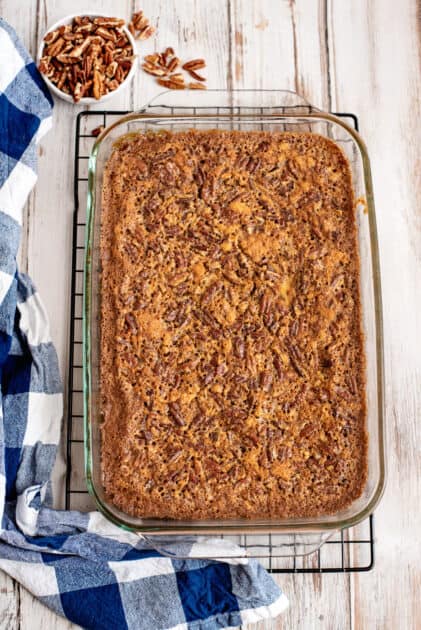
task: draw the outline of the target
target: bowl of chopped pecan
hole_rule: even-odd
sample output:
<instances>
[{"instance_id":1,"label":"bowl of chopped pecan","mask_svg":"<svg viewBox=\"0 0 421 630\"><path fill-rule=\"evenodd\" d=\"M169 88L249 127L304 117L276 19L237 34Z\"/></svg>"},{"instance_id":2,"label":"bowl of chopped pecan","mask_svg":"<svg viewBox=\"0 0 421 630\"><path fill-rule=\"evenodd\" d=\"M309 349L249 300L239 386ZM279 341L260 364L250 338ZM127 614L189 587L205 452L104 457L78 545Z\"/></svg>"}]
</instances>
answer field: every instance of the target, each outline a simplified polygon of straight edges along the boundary
<instances>
[{"instance_id":1,"label":"bowl of chopped pecan","mask_svg":"<svg viewBox=\"0 0 421 630\"><path fill-rule=\"evenodd\" d=\"M93 12L82 15L70 15L62 19L49 28L42 40L38 55L38 67L51 91L56 95L69 102L89 104L107 100L124 89L132 80L137 69L135 39L125 24L125 20L115 17L107 17Z\"/></svg>"}]
</instances>

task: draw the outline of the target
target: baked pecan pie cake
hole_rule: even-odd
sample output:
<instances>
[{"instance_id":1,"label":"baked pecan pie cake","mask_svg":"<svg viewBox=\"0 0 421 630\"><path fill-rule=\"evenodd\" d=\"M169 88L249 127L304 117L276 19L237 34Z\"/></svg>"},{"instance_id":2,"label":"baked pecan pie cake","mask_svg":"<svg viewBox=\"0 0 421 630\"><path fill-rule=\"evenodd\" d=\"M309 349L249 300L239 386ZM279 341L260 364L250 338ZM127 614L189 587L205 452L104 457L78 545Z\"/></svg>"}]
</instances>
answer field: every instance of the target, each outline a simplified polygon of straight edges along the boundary
<instances>
[{"instance_id":1,"label":"baked pecan pie cake","mask_svg":"<svg viewBox=\"0 0 421 630\"><path fill-rule=\"evenodd\" d=\"M354 202L349 164L337 144L316 134L192 130L180 132L141 133L121 138L114 147L104 173L101 238L101 341L102 475L107 498L122 511L136 516L181 519L278 518L307 517L331 513L346 507L361 494L366 479L365 372L359 293L359 267Z\"/></svg>"}]
</instances>

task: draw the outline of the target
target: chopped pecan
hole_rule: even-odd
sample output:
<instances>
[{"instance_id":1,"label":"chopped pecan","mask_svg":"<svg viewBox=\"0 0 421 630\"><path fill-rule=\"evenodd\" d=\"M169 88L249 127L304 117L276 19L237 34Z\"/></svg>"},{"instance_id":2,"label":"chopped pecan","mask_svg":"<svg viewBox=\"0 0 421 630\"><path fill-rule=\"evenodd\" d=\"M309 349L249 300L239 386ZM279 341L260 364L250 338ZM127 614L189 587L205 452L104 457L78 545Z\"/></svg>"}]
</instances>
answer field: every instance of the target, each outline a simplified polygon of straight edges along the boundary
<instances>
[{"instance_id":1,"label":"chopped pecan","mask_svg":"<svg viewBox=\"0 0 421 630\"><path fill-rule=\"evenodd\" d=\"M291 448L287 446L281 446L278 450L277 457L278 461L284 461L290 457L291 457Z\"/></svg>"},{"instance_id":2,"label":"chopped pecan","mask_svg":"<svg viewBox=\"0 0 421 630\"><path fill-rule=\"evenodd\" d=\"M169 89L184 89L185 85L180 83L174 82L170 80L166 80L158 78L157 81L158 84Z\"/></svg>"},{"instance_id":3,"label":"chopped pecan","mask_svg":"<svg viewBox=\"0 0 421 630\"><path fill-rule=\"evenodd\" d=\"M141 18L134 23L135 29L142 32L143 31L150 26L150 22L145 16Z\"/></svg>"},{"instance_id":4,"label":"chopped pecan","mask_svg":"<svg viewBox=\"0 0 421 630\"><path fill-rule=\"evenodd\" d=\"M115 78L119 85L124 80L125 76L125 72L121 65L119 64L115 72Z\"/></svg>"},{"instance_id":5,"label":"chopped pecan","mask_svg":"<svg viewBox=\"0 0 421 630\"><path fill-rule=\"evenodd\" d=\"M192 424L193 425L202 425L204 424L206 420L206 416L201 412L199 412L193 417Z\"/></svg>"},{"instance_id":6,"label":"chopped pecan","mask_svg":"<svg viewBox=\"0 0 421 630\"><path fill-rule=\"evenodd\" d=\"M270 311L272 300L271 294L267 291L265 291L262 296L260 300L260 314L264 315L268 313Z\"/></svg>"},{"instance_id":7,"label":"chopped pecan","mask_svg":"<svg viewBox=\"0 0 421 630\"><path fill-rule=\"evenodd\" d=\"M250 374L255 375L256 373L256 363L254 357L252 353L249 348L249 350L247 353L246 360L246 364L247 368L250 373Z\"/></svg>"},{"instance_id":8,"label":"chopped pecan","mask_svg":"<svg viewBox=\"0 0 421 630\"><path fill-rule=\"evenodd\" d=\"M204 84L200 83L190 82L188 85L189 89L193 89L206 90L206 86Z\"/></svg>"},{"instance_id":9,"label":"chopped pecan","mask_svg":"<svg viewBox=\"0 0 421 630\"><path fill-rule=\"evenodd\" d=\"M305 372L303 368L297 360L293 355L290 355L290 361L292 366L299 376L303 377L305 376Z\"/></svg>"},{"instance_id":10,"label":"chopped pecan","mask_svg":"<svg viewBox=\"0 0 421 630\"><path fill-rule=\"evenodd\" d=\"M242 283L241 279L239 278L233 270L227 269L223 269L222 272L225 278L227 278L232 284L237 285L241 285Z\"/></svg>"},{"instance_id":11,"label":"chopped pecan","mask_svg":"<svg viewBox=\"0 0 421 630\"><path fill-rule=\"evenodd\" d=\"M88 47L90 46L92 39L91 37L87 37L81 44L77 46L69 53L69 57L79 58Z\"/></svg>"},{"instance_id":12,"label":"chopped pecan","mask_svg":"<svg viewBox=\"0 0 421 630\"><path fill-rule=\"evenodd\" d=\"M332 280L330 285L333 290L334 291L344 283L345 276L343 276L345 275L341 273L336 275L335 275Z\"/></svg>"},{"instance_id":13,"label":"chopped pecan","mask_svg":"<svg viewBox=\"0 0 421 630\"><path fill-rule=\"evenodd\" d=\"M203 307L209 304L218 291L220 287L220 283L218 282L214 282L206 289L202 296L201 302Z\"/></svg>"},{"instance_id":14,"label":"chopped pecan","mask_svg":"<svg viewBox=\"0 0 421 630\"><path fill-rule=\"evenodd\" d=\"M67 54L61 53L56 56L56 58L60 63L67 64L75 64L79 62L79 59L71 56L71 54Z\"/></svg>"},{"instance_id":15,"label":"chopped pecan","mask_svg":"<svg viewBox=\"0 0 421 630\"><path fill-rule=\"evenodd\" d=\"M159 58L159 54L157 53L153 53L155 54L146 55L144 58L145 62L146 62L150 64L155 64L157 63Z\"/></svg>"},{"instance_id":16,"label":"chopped pecan","mask_svg":"<svg viewBox=\"0 0 421 630\"><path fill-rule=\"evenodd\" d=\"M252 157L250 157L245 167L248 172L252 174L256 171L260 164L260 160Z\"/></svg>"},{"instance_id":17,"label":"chopped pecan","mask_svg":"<svg viewBox=\"0 0 421 630\"><path fill-rule=\"evenodd\" d=\"M167 75L167 70L158 66L157 66L147 62L142 65L143 70L149 74L153 75L154 76L161 77Z\"/></svg>"},{"instance_id":18,"label":"chopped pecan","mask_svg":"<svg viewBox=\"0 0 421 630\"><path fill-rule=\"evenodd\" d=\"M58 29L54 31L52 31L46 34L43 41L44 41L46 45L52 44L59 36L59 31Z\"/></svg>"},{"instance_id":19,"label":"chopped pecan","mask_svg":"<svg viewBox=\"0 0 421 630\"><path fill-rule=\"evenodd\" d=\"M310 436L315 431L316 427L311 422L304 425L304 426L301 430L299 436L302 438L306 438Z\"/></svg>"},{"instance_id":20,"label":"chopped pecan","mask_svg":"<svg viewBox=\"0 0 421 630\"><path fill-rule=\"evenodd\" d=\"M66 40L65 40L61 37L58 38L54 40L53 39L53 43L44 48L44 53L42 54L52 57L54 57L62 51L62 50L66 45Z\"/></svg>"},{"instance_id":21,"label":"chopped pecan","mask_svg":"<svg viewBox=\"0 0 421 630\"><path fill-rule=\"evenodd\" d=\"M167 65L167 69L169 73L171 73L179 66L180 62L179 58L175 57L171 59Z\"/></svg>"},{"instance_id":22,"label":"chopped pecan","mask_svg":"<svg viewBox=\"0 0 421 630\"><path fill-rule=\"evenodd\" d=\"M135 334L138 330L136 320L134 316L130 313L125 314L125 322L130 331Z\"/></svg>"},{"instance_id":23,"label":"chopped pecan","mask_svg":"<svg viewBox=\"0 0 421 630\"><path fill-rule=\"evenodd\" d=\"M182 450L178 450L173 454L171 456L168 460L167 464L173 464L177 462L181 457L183 455L183 451Z\"/></svg>"},{"instance_id":24,"label":"chopped pecan","mask_svg":"<svg viewBox=\"0 0 421 630\"><path fill-rule=\"evenodd\" d=\"M55 73L52 78L56 80L56 84L58 89L62 89L66 80L68 79L67 71L63 71L60 73Z\"/></svg>"},{"instance_id":25,"label":"chopped pecan","mask_svg":"<svg viewBox=\"0 0 421 630\"><path fill-rule=\"evenodd\" d=\"M206 66L204 59L195 59L190 61L183 64L182 68L187 71L190 70L195 70L203 68Z\"/></svg>"},{"instance_id":26,"label":"chopped pecan","mask_svg":"<svg viewBox=\"0 0 421 630\"><path fill-rule=\"evenodd\" d=\"M138 363L138 361L136 357L133 353L128 352L124 352L120 355L122 360L132 367L135 367Z\"/></svg>"},{"instance_id":27,"label":"chopped pecan","mask_svg":"<svg viewBox=\"0 0 421 630\"><path fill-rule=\"evenodd\" d=\"M264 370L260 375L260 385L263 391L268 392L272 389L273 379L273 373L268 370Z\"/></svg>"},{"instance_id":28,"label":"chopped pecan","mask_svg":"<svg viewBox=\"0 0 421 630\"><path fill-rule=\"evenodd\" d=\"M174 73L176 74L172 74L168 77L170 81L173 81L182 84L184 84L184 78L182 74L180 73Z\"/></svg>"},{"instance_id":29,"label":"chopped pecan","mask_svg":"<svg viewBox=\"0 0 421 630\"><path fill-rule=\"evenodd\" d=\"M277 458L278 454L278 450L276 445L268 445L266 449L267 458L271 463L275 461Z\"/></svg>"},{"instance_id":30,"label":"chopped pecan","mask_svg":"<svg viewBox=\"0 0 421 630\"><path fill-rule=\"evenodd\" d=\"M100 26L100 27L96 29L95 34L101 37L106 40L109 40L113 42L116 42L117 38L116 34L114 30L108 29L102 26Z\"/></svg>"},{"instance_id":31,"label":"chopped pecan","mask_svg":"<svg viewBox=\"0 0 421 630\"><path fill-rule=\"evenodd\" d=\"M234 352L237 357L241 359L245 358L245 343L243 339L241 338L236 338L234 342Z\"/></svg>"},{"instance_id":32,"label":"chopped pecan","mask_svg":"<svg viewBox=\"0 0 421 630\"><path fill-rule=\"evenodd\" d=\"M159 53L157 63L162 67L166 68L167 62L166 63L166 58L164 57L164 53Z\"/></svg>"},{"instance_id":33,"label":"chopped pecan","mask_svg":"<svg viewBox=\"0 0 421 630\"><path fill-rule=\"evenodd\" d=\"M214 380L215 376L215 370L213 366L209 366L205 369L203 379L203 385L207 386L208 385Z\"/></svg>"},{"instance_id":34,"label":"chopped pecan","mask_svg":"<svg viewBox=\"0 0 421 630\"><path fill-rule=\"evenodd\" d=\"M337 386L333 388L338 397L343 399L347 401L351 401L352 396L348 390L349 389L347 389L343 387Z\"/></svg>"},{"instance_id":35,"label":"chopped pecan","mask_svg":"<svg viewBox=\"0 0 421 630\"><path fill-rule=\"evenodd\" d=\"M300 325L300 323L298 319L295 319L292 323L290 327L290 335L294 337L296 337L299 331Z\"/></svg>"},{"instance_id":36,"label":"chopped pecan","mask_svg":"<svg viewBox=\"0 0 421 630\"><path fill-rule=\"evenodd\" d=\"M148 26L147 26L137 34L136 39L145 40L149 38L154 34L156 29L151 25L150 25Z\"/></svg>"},{"instance_id":37,"label":"chopped pecan","mask_svg":"<svg viewBox=\"0 0 421 630\"><path fill-rule=\"evenodd\" d=\"M96 17L93 21L94 24L99 26L102 27L107 27L118 28L124 26L126 20L113 17Z\"/></svg>"},{"instance_id":38,"label":"chopped pecan","mask_svg":"<svg viewBox=\"0 0 421 630\"><path fill-rule=\"evenodd\" d=\"M132 17L132 22L136 30L141 30L147 26L149 25L149 21L143 13L143 11L139 11L139 12L134 13Z\"/></svg>"},{"instance_id":39,"label":"chopped pecan","mask_svg":"<svg viewBox=\"0 0 421 630\"><path fill-rule=\"evenodd\" d=\"M91 32L95 28L93 23L89 21L88 23L80 24L73 28L74 33L78 35L82 35Z\"/></svg>"},{"instance_id":40,"label":"chopped pecan","mask_svg":"<svg viewBox=\"0 0 421 630\"><path fill-rule=\"evenodd\" d=\"M132 16L132 21L135 22L139 20L144 14L142 10L140 10L138 11L133 13Z\"/></svg>"},{"instance_id":41,"label":"chopped pecan","mask_svg":"<svg viewBox=\"0 0 421 630\"><path fill-rule=\"evenodd\" d=\"M228 369L227 364L223 362L219 364L216 370L216 374L219 376L223 376L227 373Z\"/></svg>"},{"instance_id":42,"label":"chopped pecan","mask_svg":"<svg viewBox=\"0 0 421 630\"><path fill-rule=\"evenodd\" d=\"M49 59L48 57L42 57L40 61L39 68L40 72L46 76L46 77L50 78L53 76L54 72L54 66L50 64Z\"/></svg>"},{"instance_id":43,"label":"chopped pecan","mask_svg":"<svg viewBox=\"0 0 421 630\"><path fill-rule=\"evenodd\" d=\"M286 162L286 169L289 174L295 179L299 179L300 174L298 168L296 164L293 160L289 159Z\"/></svg>"},{"instance_id":44,"label":"chopped pecan","mask_svg":"<svg viewBox=\"0 0 421 630\"><path fill-rule=\"evenodd\" d=\"M351 394L355 395L357 393L358 389L357 383L356 379L354 375L347 375L346 379L345 379L347 386L351 393Z\"/></svg>"},{"instance_id":45,"label":"chopped pecan","mask_svg":"<svg viewBox=\"0 0 421 630\"><path fill-rule=\"evenodd\" d=\"M211 391L210 393L212 397L215 401L218 406L222 409L224 406L225 402L223 396L217 392L215 392Z\"/></svg>"},{"instance_id":46,"label":"chopped pecan","mask_svg":"<svg viewBox=\"0 0 421 630\"><path fill-rule=\"evenodd\" d=\"M175 420L176 424L181 427L185 425L185 422L181 412L181 410L179 406L176 402L173 402L169 404L169 411L174 420Z\"/></svg>"},{"instance_id":47,"label":"chopped pecan","mask_svg":"<svg viewBox=\"0 0 421 630\"><path fill-rule=\"evenodd\" d=\"M187 69L187 71L194 80L202 82L207 80L203 77L196 72L192 69Z\"/></svg>"},{"instance_id":48,"label":"chopped pecan","mask_svg":"<svg viewBox=\"0 0 421 630\"><path fill-rule=\"evenodd\" d=\"M284 375L283 367L280 358L276 354L273 359L273 363L278 376L278 380L282 380Z\"/></svg>"},{"instance_id":49,"label":"chopped pecan","mask_svg":"<svg viewBox=\"0 0 421 630\"><path fill-rule=\"evenodd\" d=\"M63 25L59 27L58 26L58 31L61 36L62 36L67 33L70 32L71 28L72 27L68 24L64 25Z\"/></svg>"},{"instance_id":50,"label":"chopped pecan","mask_svg":"<svg viewBox=\"0 0 421 630\"><path fill-rule=\"evenodd\" d=\"M83 95L83 87L82 83L78 82L77 82L73 90L73 97L75 102L79 102Z\"/></svg>"},{"instance_id":51,"label":"chopped pecan","mask_svg":"<svg viewBox=\"0 0 421 630\"><path fill-rule=\"evenodd\" d=\"M114 61L112 61L106 68L105 73L108 78L112 78L114 77L118 66L118 62Z\"/></svg>"},{"instance_id":52,"label":"chopped pecan","mask_svg":"<svg viewBox=\"0 0 421 630\"><path fill-rule=\"evenodd\" d=\"M292 366L299 376L304 377L307 372L303 366L304 358L301 352L296 344L293 344L290 340L286 340L286 346L288 351L290 362Z\"/></svg>"},{"instance_id":53,"label":"chopped pecan","mask_svg":"<svg viewBox=\"0 0 421 630\"><path fill-rule=\"evenodd\" d=\"M93 95L95 99L99 99L100 98L102 93L103 77L100 72L96 69L94 69L93 76Z\"/></svg>"},{"instance_id":54,"label":"chopped pecan","mask_svg":"<svg viewBox=\"0 0 421 630\"><path fill-rule=\"evenodd\" d=\"M120 84L119 83L116 79L106 79L105 82L105 87L108 88L108 91L113 91L117 89L117 86L118 88Z\"/></svg>"}]
</instances>

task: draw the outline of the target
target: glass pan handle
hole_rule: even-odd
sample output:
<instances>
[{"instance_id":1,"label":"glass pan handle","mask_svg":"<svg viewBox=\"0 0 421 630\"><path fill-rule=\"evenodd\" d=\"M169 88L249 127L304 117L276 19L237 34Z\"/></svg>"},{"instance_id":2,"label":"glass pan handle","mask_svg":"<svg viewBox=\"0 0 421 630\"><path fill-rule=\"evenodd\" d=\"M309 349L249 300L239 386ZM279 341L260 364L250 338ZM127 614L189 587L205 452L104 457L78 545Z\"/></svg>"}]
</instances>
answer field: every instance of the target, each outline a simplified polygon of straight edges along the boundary
<instances>
[{"instance_id":1,"label":"glass pan handle","mask_svg":"<svg viewBox=\"0 0 421 630\"><path fill-rule=\"evenodd\" d=\"M269 109L283 113L306 113L316 110L305 98L290 90L262 90L244 89L233 90L211 89L207 90L166 90L153 98L138 111L145 114L149 110L155 110L159 109L177 111L187 110L194 113L199 110L217 109L221 110L226 109L230 110L238 108L242 110L254 110L258 112L262 109Z\"/></svg>"}]
</instances>

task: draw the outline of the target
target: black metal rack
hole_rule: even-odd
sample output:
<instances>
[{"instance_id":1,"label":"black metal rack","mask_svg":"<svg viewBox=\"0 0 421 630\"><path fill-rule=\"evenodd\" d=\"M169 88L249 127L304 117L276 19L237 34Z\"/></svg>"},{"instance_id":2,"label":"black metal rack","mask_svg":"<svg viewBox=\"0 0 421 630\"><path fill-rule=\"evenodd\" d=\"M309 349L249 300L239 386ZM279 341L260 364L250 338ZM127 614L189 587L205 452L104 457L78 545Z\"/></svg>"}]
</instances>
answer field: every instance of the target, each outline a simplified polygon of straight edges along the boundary
<instances>
[{"instance_id":1,"label":"black metal rack","mask_svg":"<svg viewBox=\"0 0 421 630\"><path fill-rule=\"evenodd\" d=\"M65 491L65 509L78 509L85 511L94 507L87 490L84 478L83 453L82 319L83 277L83 262L85 247L85 208L88 178L88 163L90 150L95 138L91 131L102 125L106 127L127 111L88 111L79 113L76 123L75 148L73 239L72 256L70 342L70 356L67 397L67 465ZM315 552L309 555L297 556L293 552L288 556L278 556L274 552L282 535L247 535L227 537L240 544L254 557L258 558L271 573L344 573L368 571L374 567L374 528L373 519L371 515L367 520L353 528L337 532ZM358 129L358 121L355 115L348 113L338 113L335 115L348 119L348 123Z\"/></svg>"}]
</instances>

